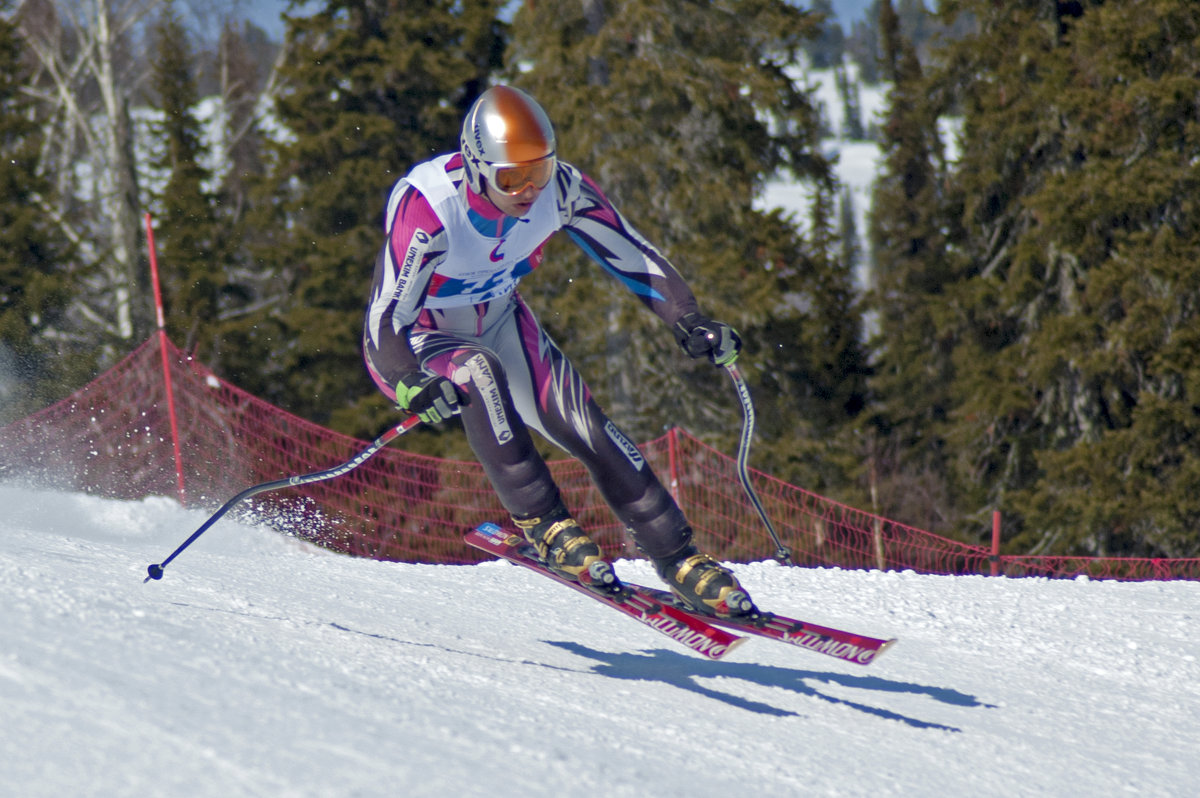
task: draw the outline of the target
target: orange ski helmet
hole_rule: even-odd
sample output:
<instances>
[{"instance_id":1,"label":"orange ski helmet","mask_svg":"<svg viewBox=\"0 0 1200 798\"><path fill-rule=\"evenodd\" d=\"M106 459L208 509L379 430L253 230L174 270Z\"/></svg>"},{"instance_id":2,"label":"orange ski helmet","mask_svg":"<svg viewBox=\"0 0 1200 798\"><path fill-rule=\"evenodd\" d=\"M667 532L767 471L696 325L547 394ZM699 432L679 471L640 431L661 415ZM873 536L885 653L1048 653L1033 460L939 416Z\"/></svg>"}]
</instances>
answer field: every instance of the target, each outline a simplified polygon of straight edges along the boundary
<instances>
[{"instance_id":1,"label":"orange ski helmet","mask_svg":"<svg viewBox=\"0 0 1200 798\"><path fill-rule=\"evenodd\" d=\"M546 187L553 175L556 164L556 144L553 128L546 113L534 99L521 90L507 86L495 86L484 91L471 107L464 120L460 141L466 178L471 189L482 194L484 180L501 193L512 195L518 194L530 184L539 189Z\"/></svg>"}]
</instances>

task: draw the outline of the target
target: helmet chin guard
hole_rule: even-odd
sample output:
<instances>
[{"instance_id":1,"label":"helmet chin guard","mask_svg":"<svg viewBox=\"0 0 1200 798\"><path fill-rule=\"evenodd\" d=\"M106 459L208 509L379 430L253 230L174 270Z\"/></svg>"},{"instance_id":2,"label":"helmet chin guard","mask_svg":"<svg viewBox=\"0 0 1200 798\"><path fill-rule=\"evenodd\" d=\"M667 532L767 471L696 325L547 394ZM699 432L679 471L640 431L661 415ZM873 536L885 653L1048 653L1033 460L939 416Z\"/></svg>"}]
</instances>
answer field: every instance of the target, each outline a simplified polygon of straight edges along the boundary
<instances>
[{"instance_id":1,"label":"helmet chin guard","mask_svg":"<svg viewBox=\"0 0 1200 798\"><path fill-rule=\"evenodd\" d=\"M556 150L553 127L546 113L534 99L521 90L507 86L496 86L486 90L475 102L465 117L460 138L460 145L466 179L471 190L478 194L484 193L484 181L497 185L496 176L498 170L511 171L515 168L524 168L536 162L553 162ZM546 181L530 180L538 188L545 187Z\"/></svg>"}]
</instances>

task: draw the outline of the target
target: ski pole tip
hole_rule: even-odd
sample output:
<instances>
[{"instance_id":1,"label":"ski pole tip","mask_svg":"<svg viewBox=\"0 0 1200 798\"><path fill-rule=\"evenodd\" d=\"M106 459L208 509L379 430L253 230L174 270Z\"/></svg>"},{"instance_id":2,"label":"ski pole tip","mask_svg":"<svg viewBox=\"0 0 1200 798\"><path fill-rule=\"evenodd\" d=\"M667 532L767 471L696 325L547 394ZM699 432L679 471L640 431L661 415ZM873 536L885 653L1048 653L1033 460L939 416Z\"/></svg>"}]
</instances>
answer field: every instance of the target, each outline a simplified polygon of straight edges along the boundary
<instances>
[{"instance_id":1,"label":"ski pole tip","mask_svg":"<svg viewBox=\"0 0 1200 798\"><path fill-rule=\"evenodd\" d=\"M144 584L152 580L161 580L163 576L164 570L162 564L150 564L147 570L148 574L147 578L143 581Z\"/></svg>"}]
</instances>

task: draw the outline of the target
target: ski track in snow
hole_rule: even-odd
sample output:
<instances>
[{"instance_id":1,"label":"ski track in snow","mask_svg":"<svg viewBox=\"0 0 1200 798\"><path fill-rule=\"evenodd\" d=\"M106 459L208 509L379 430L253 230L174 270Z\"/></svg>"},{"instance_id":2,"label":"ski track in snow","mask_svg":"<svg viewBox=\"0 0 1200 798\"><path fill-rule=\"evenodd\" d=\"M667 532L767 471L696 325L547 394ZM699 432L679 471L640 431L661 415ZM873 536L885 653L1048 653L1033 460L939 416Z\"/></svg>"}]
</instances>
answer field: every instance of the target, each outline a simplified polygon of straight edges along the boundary
<instances>
[{"instance_id":1,"label":"ski track in snow","mask_svg":"<svg viewBox=\"0 0 1200 798\"><path fill-rule=\"evenodd\" d=\"M452 566L383 563L331 554L270 531L222 520L167 567L163 581L143 584L147 564L161 561L209 516L164 498L120 501L0 485L0 601L5 619L0 629L0 785L12 796L634 796L1191 795L1200 776L1195 730L1200 694L1200 584L925 576L904 572L786 568L769 561L734 566L760 605L809 620L880 636L899 636L899 644L867 668L754 637L721 662L710 662L569 589L505 562ZM621 561L617 570L632 581L655 582L647 562Z\"/></svg>"}]
</instances>

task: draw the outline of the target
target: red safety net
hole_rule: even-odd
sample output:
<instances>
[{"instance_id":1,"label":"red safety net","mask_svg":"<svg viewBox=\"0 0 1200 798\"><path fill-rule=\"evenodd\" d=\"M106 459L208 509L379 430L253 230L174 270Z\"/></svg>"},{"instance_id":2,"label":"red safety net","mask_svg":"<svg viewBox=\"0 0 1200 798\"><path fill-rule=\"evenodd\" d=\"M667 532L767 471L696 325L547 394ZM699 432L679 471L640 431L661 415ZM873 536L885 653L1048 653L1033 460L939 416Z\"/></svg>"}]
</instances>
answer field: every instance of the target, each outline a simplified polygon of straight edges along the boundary
<instances>
[{"instance_id":1,"label":"red safety net","mask_svg":"<svg viewBox=\"0 0 1200 798\"><path fill-rule=\"evenodd\" d=\"M356 456L367 444L296 417L227 383L158 335L71 397L0 430L0 478L121 499L158 495L177 497L187 506L213 509L252 485L331 468ZM463 532L485 521L509 522L478 463L440 459L405 452L402 438L356 468L334 479L258 495L230 514L345 553L380 559L440 563L471 563L485 557L461 542ZM903 570L941 574L996 573L1019 576L1155 579L1200 579L1200 559L1089 558L1053 556L994 556L987 549L954 541L835 502L752 470L751 479L769 518L797 565ZM698 545L721 560L748 561L771 558L776 549L742 487L733 458L710 447L683 430L675 429L643 446L645 456L677 498L695 528ZM627 557L640 556L593 486L585 468L570 458L549 463L569 507L608 552ZM179 457L173 442L160 341L164 342L178 424Z\"/></svg>"}]
</instances>

